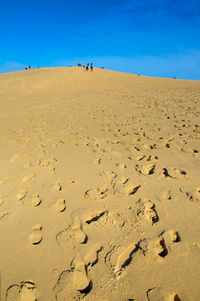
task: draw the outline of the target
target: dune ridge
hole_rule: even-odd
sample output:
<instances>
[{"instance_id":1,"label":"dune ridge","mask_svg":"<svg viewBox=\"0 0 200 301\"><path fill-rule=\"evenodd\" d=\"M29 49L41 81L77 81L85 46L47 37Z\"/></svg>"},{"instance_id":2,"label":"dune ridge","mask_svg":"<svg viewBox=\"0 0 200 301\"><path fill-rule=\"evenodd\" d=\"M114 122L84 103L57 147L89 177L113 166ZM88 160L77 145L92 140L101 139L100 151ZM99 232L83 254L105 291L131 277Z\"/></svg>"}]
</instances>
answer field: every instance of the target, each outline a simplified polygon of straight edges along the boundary
<instances>
[{"instance_id":1,"label":"dune ridge","mask_svg":"<svg viewBox=\"0 0 200 301\"><path fill-rule=\"evenodd\" d=\"M0 235L1 239L0 256L1 300L11 301L15 300L62 301L66 300L111 301L198 301L200 294L199 278L200 264L200 243L199 232L200 196L200 81L195 81L155 78L122 73L95 68L94 72L88 72L77 68L48 68L0 74L0 116L1 120L0 141L1 154L0 165Z\"/></svg>"}]
</instances>

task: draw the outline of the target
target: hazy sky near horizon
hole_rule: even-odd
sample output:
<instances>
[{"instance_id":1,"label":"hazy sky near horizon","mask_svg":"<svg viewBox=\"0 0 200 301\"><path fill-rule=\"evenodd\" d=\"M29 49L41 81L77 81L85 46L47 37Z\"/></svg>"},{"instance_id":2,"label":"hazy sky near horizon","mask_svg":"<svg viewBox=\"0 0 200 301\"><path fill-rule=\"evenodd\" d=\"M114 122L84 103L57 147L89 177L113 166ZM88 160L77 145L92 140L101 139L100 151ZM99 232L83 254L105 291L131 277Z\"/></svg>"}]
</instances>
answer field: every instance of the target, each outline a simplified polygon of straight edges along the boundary
<instances>
[{"instance_id":1,"label":"hazy sky near horizon","mask_svg":"<svg viewBox=\"0 0 200 301\"><path fill-rule=\"evenodd\" d=\"M0 72L6 72L24 69L25 65L44 67L74 65L79 61L83 63L92 62L98 67L102 66L106 68L118 71L154 76L183 78L188 79L200 79L200 0L194 0L85 0L27 0L9 0L5 1L0 0Z\"/></svg>"}]
</instances>

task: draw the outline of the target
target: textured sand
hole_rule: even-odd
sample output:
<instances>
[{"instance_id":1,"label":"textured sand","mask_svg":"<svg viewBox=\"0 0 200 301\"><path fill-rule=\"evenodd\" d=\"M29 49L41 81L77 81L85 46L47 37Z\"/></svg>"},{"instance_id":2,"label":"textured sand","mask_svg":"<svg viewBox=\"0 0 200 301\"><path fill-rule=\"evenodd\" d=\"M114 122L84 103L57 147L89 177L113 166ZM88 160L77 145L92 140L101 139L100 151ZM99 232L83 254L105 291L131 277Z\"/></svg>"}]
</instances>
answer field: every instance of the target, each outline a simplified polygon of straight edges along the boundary
<instances>
[{"instance_id":1,"label":"textured sand","mask_svg":"<svg viewBox=\"0 0 200 301\"><path fill-rule=\"evenodd\" d=\"M151 78L96 69L93 73L76 68L51 68L18 72L0 75L0 100L1 110L0 147L1 151L0 164L0 259L1 299L8 301L34 301L68 301L72 300L101 301L200 301L200 114L200 82L168 79Z\"/></svg>"}]
</instances>

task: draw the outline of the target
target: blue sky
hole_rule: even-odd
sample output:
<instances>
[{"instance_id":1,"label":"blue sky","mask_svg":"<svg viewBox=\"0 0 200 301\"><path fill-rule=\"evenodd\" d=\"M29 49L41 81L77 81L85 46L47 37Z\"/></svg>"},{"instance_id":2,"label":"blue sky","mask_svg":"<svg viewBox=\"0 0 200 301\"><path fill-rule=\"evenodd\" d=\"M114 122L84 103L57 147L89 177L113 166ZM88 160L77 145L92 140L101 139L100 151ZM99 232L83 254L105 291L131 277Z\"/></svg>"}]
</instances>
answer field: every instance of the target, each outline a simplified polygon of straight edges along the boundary
<instances>
[{"instance_id":1,"label":"blue sky","mask_svg":"<svg viewBox=\"0 0 200 301\"><path fill-rule=\"evenodd\" d=\"M200 0L194 0L106 0L22 0L18 1L14 0L0 1L0 72L5 72L23 69L26 64L28 65L44 67L74 65L79 61L87 63L92 61L97 66L103 66L108 69L152 76L171 77L200 80Z\"/></svg>"}]
</instances>

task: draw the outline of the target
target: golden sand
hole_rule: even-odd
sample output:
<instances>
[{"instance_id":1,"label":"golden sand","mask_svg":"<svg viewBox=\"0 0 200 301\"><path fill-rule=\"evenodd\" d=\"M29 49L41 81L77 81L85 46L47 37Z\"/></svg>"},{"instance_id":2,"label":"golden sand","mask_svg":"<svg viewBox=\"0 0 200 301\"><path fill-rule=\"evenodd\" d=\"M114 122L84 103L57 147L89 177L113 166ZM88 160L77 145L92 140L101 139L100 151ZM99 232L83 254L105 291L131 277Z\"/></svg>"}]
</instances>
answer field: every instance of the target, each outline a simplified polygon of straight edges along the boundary
<instances>
[{"instance_id":1,"label":"golden sand","mask_svg":"<svg viewBox=\"0 0 200 301\"><path fill-rule=\"evenodd\" d=\"M0 259L1 299L8 301L18 300L23 301L68 301L72 300L99 301L200 301L200 110L200 82L170 79L152 78L97 69L92 72L86 72L80 68L49 68L45 69L0 74L0 116L1 120L0 139Z\"/></svg>"}]
</instances>

